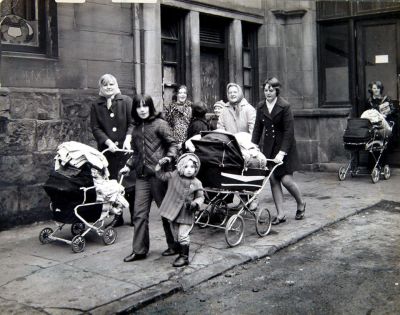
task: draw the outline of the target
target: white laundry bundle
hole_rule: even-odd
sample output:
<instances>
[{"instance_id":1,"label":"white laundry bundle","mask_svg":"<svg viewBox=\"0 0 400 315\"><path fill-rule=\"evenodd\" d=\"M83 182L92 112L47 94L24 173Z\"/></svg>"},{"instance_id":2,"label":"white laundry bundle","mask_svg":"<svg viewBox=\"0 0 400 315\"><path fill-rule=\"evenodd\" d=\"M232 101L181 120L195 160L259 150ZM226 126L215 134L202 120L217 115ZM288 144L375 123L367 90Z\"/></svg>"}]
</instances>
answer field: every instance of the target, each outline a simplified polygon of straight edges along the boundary
<instances>
[{"instance_id":1,"label":"white laundry bundle","mask_svg":"<svg viewBox=\"0 0 400 315\"><path fill-rule=\"evenodd\" d=\"M361 118L367 119L373 124L378 126L379 128L378 132L381 136L385 138L391 135L392 131L392 129L385 117L385 116L375 109L371 109L364 111L361 116Z\"/></svg>"},{"instance_id":2,"label":"white laundry bundle","mask_svg":"<svg viewBox=\"0 0 400 315\"><path fill-rule=\"evenodd\" d=\"M243 157L245 161L245 166L248 168L257 168L264 169L266 166L266 158L264 154L259 150L258 146L251 142L251 134L244 132L239 132L234 135L240 147Z\"/></svg>"},{"instance_id":3,"label":"white laundry bundle","mask_svg":"<svg viewBox=\"0 0 400 315\"><path fill-rule=\"evenodd\" d=\"M103 211L109 211L113 214L121 214L124 209L129 208L129 204L123 195L124 193L124 187L115 180L108 180L98 174L97 175L95 170L92 170L94 184L96 192L96 200L99 202L106 202L103 206Z\"/></svg>"}]
</instances>

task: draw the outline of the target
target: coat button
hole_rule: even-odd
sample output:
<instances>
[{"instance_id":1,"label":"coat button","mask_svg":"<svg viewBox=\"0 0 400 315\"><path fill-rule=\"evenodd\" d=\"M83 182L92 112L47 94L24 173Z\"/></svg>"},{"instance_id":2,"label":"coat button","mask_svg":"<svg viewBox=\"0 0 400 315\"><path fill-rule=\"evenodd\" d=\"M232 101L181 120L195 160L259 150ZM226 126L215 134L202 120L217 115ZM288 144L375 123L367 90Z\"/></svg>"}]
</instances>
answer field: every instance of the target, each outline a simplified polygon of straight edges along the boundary
<instances>
[{"instance_id":1,"label":"coat button","mask_svg":"<svg viewBox=\"0 0 400 315\"><path fill-rule=\"evenodd\" d=\"M118 140L117 142L116 140L115 145L117 145L118 147L119 144Z\"/></svg>"},{"instance_id":2,"label":"coat button","mask_svg":"<svg viewBox=\"0 0 400 315\"><path fill-rule=\"evenodd\" d=\"M114 126L112 129L113 132L116 132L117 130L116 126L115 128Z\"/></svg>"},{"instance_id":3,"label":"coat button","mask_svg":"<svg viewBox=\"0 0 400 315\"><path fill-rule=\"evenodd\" d=\"M272 123L271 127L273 128L274 126Z\"/></svg>"},{"instance_id":4,"label":"coat button","mask_svg":"<svg viewBox=\"0 0 400 315\"><path fill-rule=\"evenodd\" d=\"M115 114L114 116L114 113L110 113L110 117L113 118L114 118Z\"/></svg>"}]
</instances>

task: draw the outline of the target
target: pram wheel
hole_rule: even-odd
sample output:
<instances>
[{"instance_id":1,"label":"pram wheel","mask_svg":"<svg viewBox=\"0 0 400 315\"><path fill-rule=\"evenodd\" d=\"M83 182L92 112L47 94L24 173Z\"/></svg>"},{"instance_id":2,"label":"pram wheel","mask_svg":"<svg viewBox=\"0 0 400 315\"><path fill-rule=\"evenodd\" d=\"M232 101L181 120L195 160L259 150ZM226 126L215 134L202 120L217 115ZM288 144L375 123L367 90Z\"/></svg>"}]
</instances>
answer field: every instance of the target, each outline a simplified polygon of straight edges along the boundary
<instances>
[{"instance_id":1,"label":"pram wheel","mask_svg":"<svg viewBox=\"0 0 400 315\"><path fill-rule=\"evenodd\" d=\"M48 237L53 233L53 229L46 227L41 231L39 235L39 239L42 244L47 244L51 242L51 239Z\"/></svg>"},{"instance_id":2,"label":"pram wheel","mask_svg":"<svg viewBox=\"0 0 400 315\"><path fill-rule=\"evenodd\" d=\"M225 230L225 239L229 246L233 247L237 245L242 241L244 233L244 219L240 216L236 214L236 215L231 216L228 221Z\"/></svg>"},{"instance_id":3,"label":"pram wheel","mask_svg":"<svg viewBox=\"0 0 400 315\"><path fill-rule=\"evenodd\" d=\"M196 221L199 225L200 228L205 228L208 224L210 220L210 212L206 209L199 211L197 216L196 217Z\"/></svg>"},{"instance_id":4,"label":"pram wheel","mask_svg":"<svg viewBox=\"0 0 400 315\"><path fill-rule=\"evenodd\" d=\"M377 183L379 181L380 177L380 172L378 168L376 167L372 170L371 175L371 179L373 183Z\"/></svg>"},{"instance_id":5,"label":"pram wheel","mask_svg":"<svg viewBox=\"0 0 400 315\"><path fill-rule=\"evenodd\" d=\"M347 170L345 166L344 168L343 166L339 168L338 173L338 179L341 181L345 180L347 174Z\"/></svg>"},{"instance_id":6,"label":"pram wheel","mask_svg":"<svg viewBox=\"0 0 400 315\"><path fill-rule=\"evenodd\" d=\"M384 165L383 172L384 179L387 180L389 179L391 175L390 170L390 169L389 165Z\"/></svg>"},{"instance_id":7,"label":"pram wheel","mask_svg":"<svg viewBox=\"0 0 400 315\"><path fill-rule=\"evenodd\" d=\"M84 237L80 235L75 235L77 236L74 236L71 242L71 246L72 250L74 253L78 253L84 251L86 243L86 242Z\"/></svg>"},{"instance_id":8,"label":"pram wheel","mask_svg":"<svg viewBox=\"0 0 400 315\"><path fill-rule=\"evenodd\" d=\"M71 232L73 236L79 235L83 233L85 230L85 224L81 222L76 222L71 225Z\"/></svg>"},{"instance_id":9,"label":"pram wheel","mask_svg":"<svg viewBox=\"0 0 400 315\"><path fill-rule=\"evenodd\" d=\"M106 228L102 236L104 244L106 245L110 245L114 243L117 237L117 232L113 227L110 227Z\"/></svg>"},{"instance_id":10,"label":"pram wheel","mask_svg":"<svg viewBox=\"0 0 400 315\"><path fill-rule=\"evenodd\" d=\"M258 235L262 237L268 235L270 231L271 227L271 216L269 210L265 208L261 208L256 217L256 231Z\"/></svg>"},{"instance_id":11,"label":"pram wheel","mask_svg":"<svg viewBox=\"0 0 400 315\"><path fill-rule=\"evenodd\" d=\"M217 225L224 225L228 217L228 208L226 202L223 200L217 200L211 210L212 214L212 218L211 219L212 223L216 224Z\"/></svg>"}]
</instances>

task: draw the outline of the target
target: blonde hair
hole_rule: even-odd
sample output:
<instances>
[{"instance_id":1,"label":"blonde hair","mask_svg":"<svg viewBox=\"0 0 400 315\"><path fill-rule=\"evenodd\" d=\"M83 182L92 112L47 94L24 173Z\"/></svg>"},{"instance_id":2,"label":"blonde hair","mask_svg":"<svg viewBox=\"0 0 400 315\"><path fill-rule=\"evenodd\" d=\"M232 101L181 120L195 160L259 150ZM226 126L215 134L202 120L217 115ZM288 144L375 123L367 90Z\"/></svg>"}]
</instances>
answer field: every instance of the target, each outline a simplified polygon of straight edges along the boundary
<instances>
[{"instance_id":1,"label":"blonde hair","mask_svg":"<svg viewBox=\"0 0 400 315\"><path fill-rule=\"evenodd\" d=\"M189 161L192 161L197 171L199 167L198 160L195 156L191 155L187 155L185 156L184 156L178 161L177 166L177 170L179 174L179 175L183 175L185 166L187 165Z\"/></svg>"}]
</instances>

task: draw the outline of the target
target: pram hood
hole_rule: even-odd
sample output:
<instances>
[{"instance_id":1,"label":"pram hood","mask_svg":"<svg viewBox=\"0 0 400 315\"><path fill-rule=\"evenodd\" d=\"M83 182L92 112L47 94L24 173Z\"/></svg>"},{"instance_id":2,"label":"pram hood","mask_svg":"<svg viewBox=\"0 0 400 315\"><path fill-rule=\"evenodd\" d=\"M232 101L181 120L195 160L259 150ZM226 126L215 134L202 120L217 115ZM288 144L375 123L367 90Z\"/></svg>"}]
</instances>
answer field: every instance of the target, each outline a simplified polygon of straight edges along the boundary
<instances>
[{"instance_id":1,"label":"pram hood","mask_svg":"<svg viewBox=\"0 0 400 315\"><path fill-rule=\"evenodd\" d=\"M233 134L221 131L206 131L201 133L202 138L199 140L192 140L192 142L195 147L195 153L199 158L202 164L202 167L209 165L221 167L238 168L243 169L245 164L240 147L237 140Z\"/></svg>"}]
</instances>

